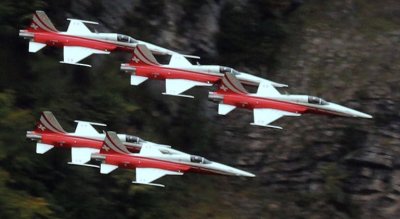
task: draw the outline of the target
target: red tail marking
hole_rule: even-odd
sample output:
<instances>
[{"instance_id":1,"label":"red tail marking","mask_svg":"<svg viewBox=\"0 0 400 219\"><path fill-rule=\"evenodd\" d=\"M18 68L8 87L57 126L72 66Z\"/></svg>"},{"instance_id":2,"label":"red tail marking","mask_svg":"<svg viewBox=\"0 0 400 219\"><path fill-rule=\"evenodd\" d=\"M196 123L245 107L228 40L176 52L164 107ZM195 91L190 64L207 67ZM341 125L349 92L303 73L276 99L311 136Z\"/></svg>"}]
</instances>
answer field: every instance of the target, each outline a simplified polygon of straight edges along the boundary
<instances>
[{"instance_id":1,"label":"red tail marking","mask_svg":"<svg viewBox=\"0 0 400 219\"><path fill-rule=\"evenodd\" d=\"M125 147L119 139L116 133L114 132L107 132L104 141L103 145L100 151L101 153L110 154L128 154L130 153Z\"/></svg>"},{"instance_id":2,"label":"red tail marking","mask_svg":"<svg viewBox=\"0 0 400 219\"><path fill-rule=\"evenodd\" d=\"M152 65L150 66L160 65L155 58L151 52L145 45L139 45L141 44L137 45L135 49L134 48L133 56L130 62L131 65Z\"/></svg>"},{"instance_id":3,"label":"red tail marking","mask_svg":"<svg viewBox=\"0 0 400 219\"><path fill-rule=\"evenodd\" d=\"M33 16L32 21L28 29L29 31L34 32L58 32L58 31L51 22L49 18L47 16L43 11L36 11L36 12Z\"/></svg>"},{"instance_id":4,"label":"red tail marking","mask_svg":"<svg viewBox=\"0 0 400 219\"><path fill-rule=\"evenodd\" d=\"M36 125L35 131L38 132L62 133L66 133L58 122L54 116L51 112L45 111L46 112L42 112L42 114L39 120Z\"/></svg>"},{"instance_id":5,"label":"red tail marking","mask_svg":"<svg viewBox=\"0 0 400 219\"><path fill-rule=\"evenodd\" d=\"M221 79L218 85L219 85L219 90L218 88L217 93L233 93L244 94L248 94L248 92L243 86L240 82L240 81L236 79L236 77L230 73L225 73L224 77Z\"/></svg>"}]
</instances>

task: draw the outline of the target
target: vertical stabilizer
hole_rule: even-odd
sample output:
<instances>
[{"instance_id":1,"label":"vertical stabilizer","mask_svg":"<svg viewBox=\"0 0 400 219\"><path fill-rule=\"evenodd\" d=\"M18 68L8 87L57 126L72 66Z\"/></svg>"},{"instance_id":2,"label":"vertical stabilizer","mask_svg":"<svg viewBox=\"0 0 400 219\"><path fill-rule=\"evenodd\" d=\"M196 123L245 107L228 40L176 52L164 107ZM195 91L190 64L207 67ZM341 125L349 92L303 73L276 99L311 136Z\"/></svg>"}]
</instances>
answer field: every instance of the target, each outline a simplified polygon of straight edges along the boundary
<instances>
[{"instance_id":1,"label":"vertical stabilizer","mask_svg":"<svg viewBox=\"0 0 400 219\"><path fill-rule=\"evenodd\" d=\"M109 132L106 132L106 137L105 137L103 145L100 151L100 153L105 154L131 154L123 144L116 133L111 131L107 131Z\"/></svg>"},{"instance_id":2,"label":"vertical stabilizer","mask_svg":"<svg viewBox=\"0 0 400 219\"><path fill-rule=\"evenodd\" d=\"M142 44L138 44L134 50L133 55L129 63L131 65L149 65L156 66L160 65L154 56L151 52L146 46Z\"/></svg>"},{"instance_id":3,"label":"vertical stabilizer","mask_svg":"<svg viewBox=\"0 0 400 219\"><path fill-rule=\"evenodd\" d=\"M237 78L232 74L228 72L227 71L219 83L219 87L216 93L233 93L244 94L248 94L248 92L243 86Z\"/></svg>"},{"instance_id":4,"label":"vertical stabilizer","mask_svg":"<svg viewBox=\"0 0 400 219\"><path fill-rule=\"evenodd\" d=\"M33 16L32 21L28 29L29 31L34 32L59 32L55 27L44 11L36 11L34 15Z\"/></svg>"},{"instance_id":5,"label":"vertical stabilizer","mask_svg":"<svg viewBox=\"0 0 400 219\"><path fill-rule=\"evenodd\" d=\"M48 111L44 111L41 116L40 119L37 124L35 130L35 132L47 132L62 133L66 133L66 132L59 123L55 117L52 112Z\"/></svg>"}]
</instances>

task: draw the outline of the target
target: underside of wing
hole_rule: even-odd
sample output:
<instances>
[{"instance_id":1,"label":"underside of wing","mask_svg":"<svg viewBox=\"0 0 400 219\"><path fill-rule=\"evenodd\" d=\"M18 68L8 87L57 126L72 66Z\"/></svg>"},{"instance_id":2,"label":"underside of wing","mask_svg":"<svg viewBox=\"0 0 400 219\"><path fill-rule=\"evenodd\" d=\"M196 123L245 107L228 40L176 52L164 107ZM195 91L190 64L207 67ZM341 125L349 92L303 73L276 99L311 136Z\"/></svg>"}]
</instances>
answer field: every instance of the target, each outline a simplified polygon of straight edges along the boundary
<instances>
[{"instance_id":1,"label":"underside of wing","mask_svg":"<svg viewBox=\"0 0 400 219\"><path fill-rule=\"evenodd\" d=\"M273 109L254 109L254 123L252 123L252 125L256 125L269 127L281 129L281 128L282 127L269 125L271 123L280 118L284 116L298 116L301 114L292 113L290 112Z\"/></svg>"},{"instance_id":2,"label":"underside of wing","mask_svg":"<svg viewBox=\"0 0 400 219\"><path fill-rule=\"evenodd\" d=\"M154 168L136 168L136 182L133 183L135 183L153 185L158 186L162 186L164 185L156 184L152 184L153 181L166 175L183 175L183 173L179 172L172 171Z\"/></svg>"},{"instance_id":3,"label":"underside of wing","mask_svg":"<svg viewBox=\"0 0 400 219\"><path fill-rule=\"evenodd\" d=\"M80 61L89 56L93 54L109 54L109 52L104 51L90 48L75 46L64 46L64 63L71 64L76 64Z\"/></svg>"},{"instance_id":4,"label":"underside of wing","mask_svg":"<svg viewBox=\"0 0 400 219\"><path fill-rule=\"evenodd\" d=\"M212 86L212 84L205 83L201 82L194 81L182 79L166 79L166 93L164 94L171 95L178 95L182 93L195 86Z\"/></svg>"}]
</instances>

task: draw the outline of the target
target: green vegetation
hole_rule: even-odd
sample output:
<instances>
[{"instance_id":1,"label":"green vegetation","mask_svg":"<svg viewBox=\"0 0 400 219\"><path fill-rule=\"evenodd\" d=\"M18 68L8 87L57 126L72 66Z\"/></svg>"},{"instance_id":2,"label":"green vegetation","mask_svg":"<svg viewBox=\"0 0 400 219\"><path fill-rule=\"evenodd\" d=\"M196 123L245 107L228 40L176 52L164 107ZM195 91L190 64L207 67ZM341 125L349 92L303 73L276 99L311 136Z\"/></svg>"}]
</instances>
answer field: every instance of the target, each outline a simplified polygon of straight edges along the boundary
<instances>
[{"instance_id":1,"label":"green vegetation","mask_svg":"<svg viewBox=\"0 0 400 219\"><path fill-rule=\"evenodd\" d=\"M112 54L108 56L94 56L84 61L93 64L92 69L60 64L62 49L46 48L35 54L28 54L27 41L18 37L18 30L28 25L34 10L44 9L60 31L66 29L66 15L86 15L102 21L110 4L105 1L90 0L79 3L67 0L23 0L19 1L1 0L0 5L0 122L0 218L108 218L239 218L244 215L253 218L358 218L360 211L344 188L350 173L343 165L341 158L366 144L370 132L355 125L332 126L324 130L325 126L307 127L312 122L292 123L292 129L282 132L235 126L223 127L229 119L240 120L233 116L213 118L206 103L205 89L194 89L188 92L200 97L193 100L159 95L164 88L163 82L147 82L138 87L130 86L128 76L119 71L119 65L129 59L130 54ZM265 74L264 69L280 72L277 77L290 80L295 90L308 89L321 94L336 96L346 101L352 98L372 99L370 91L353 91L357 86L353 81L362 84L381 81L392 81L391 90L396 90L398 84L390 73L395 69L390 62L398 58L387 59L379 52L364 50L363 37L378 38L380 31L395 31L399 22L389 19L390 14L381 14L372 9L379 4L360 0L349 3L313 0L307 1L297 10L291 4L298 1L285 0L229 1L155 1L141 0L131 4L130 12L120 16L125 24L106 27L112 31L124 33L141 40L157 43L165 41L161 30L169 31L170 22L167 7L173 4L180 22L176 26L177 36L189 35L197 32L190 29L201 17L199 10L211 4L221 7L217 13L219 30L214 39L217 51L212 62L237 68L245 67L260 75ZM193 175L161 178L160 182L168 186L164 189L133 185L129 182L134 178L134 171L118 170L109 175L100 175L98 170L67 165L70 156L67 150L52 150L44 155L34 154L34 143L25 139L26 130L31 130L42 110L52 110L66 131L72 131L75 125L72 121L76 119L107 123L110 130L130 133L155 142L172 145L179 150L205 156L213 160L234 164L246 165L241 156L249 160L263 157L251 168L262 173L256 179L246 180L234 178ZM354 40L359 47L345 47L332 51L324 51L324 45L332 43L333 34L350 36L341 38L338 48L348 40ZM398 114L375 116L381 127L397 127ZM332 137L336 144L324 146L321 160L316 160L318 145L325 144L324 137ZM348 63L347 74L334 74L333 68ZM262 139L269 134L268 146L253 145L250 141ZM399 108L387 102L382 103L382 109L395 111ZM338 80L348 84L349 90L333 83ZM174 46L179 47L179 39L168 40ZM389 74L376 73L383 65ZM343 32L348 26L358 34ZM243 138L237 141L237 136L243 129ZM366 63L379 66L371 70ZM379 42L373 47L379 50ZM327 64L326 59L336 61Z\"/></svg>"}]
</instances>

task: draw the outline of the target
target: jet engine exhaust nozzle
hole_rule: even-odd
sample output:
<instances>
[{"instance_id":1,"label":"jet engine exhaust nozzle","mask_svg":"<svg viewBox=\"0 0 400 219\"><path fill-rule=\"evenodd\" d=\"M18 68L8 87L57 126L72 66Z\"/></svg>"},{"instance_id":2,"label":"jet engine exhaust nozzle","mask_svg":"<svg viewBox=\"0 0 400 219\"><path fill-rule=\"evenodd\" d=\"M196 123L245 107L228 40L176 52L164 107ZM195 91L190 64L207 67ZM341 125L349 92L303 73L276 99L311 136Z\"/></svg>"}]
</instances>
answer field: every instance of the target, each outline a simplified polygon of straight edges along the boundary
<instances>
[{"instance_id":1,"label":"jet engine exhaust nozzle","mask_svg":"<svg viewBox=\"0 0 400 219\"><path fill-rule=\"evenodd\" d=\"M209 92L208 97L208 99L215 102L219 102L223 101L224 97L220 95L213 92Z\"/></svg>"},{"instance_id":2,"label":"jet engine exhaust nozzle","mask_svg":"<svg viewBox=\"0 0 400 219\"><path fill-rule=\"evenodd\" d=\"M136 72L136 68L128 64L125 63L121 64L121 65L120 69L125 72L132 73L130 74L135 74Z\"/></svg>"},{"instance_id":3,"label":"jet engine exhaust nozzle","mask_svg":"<svg viewBox=\"0 0 400 219\"><path fill-rule=\"evenodd\" d=\"M37 141L42 139L42 136L38 134L36 134L31 131L27 131L26 138L28 138L32 140L36 140Z\"/></svg>"}]
</instances>

